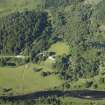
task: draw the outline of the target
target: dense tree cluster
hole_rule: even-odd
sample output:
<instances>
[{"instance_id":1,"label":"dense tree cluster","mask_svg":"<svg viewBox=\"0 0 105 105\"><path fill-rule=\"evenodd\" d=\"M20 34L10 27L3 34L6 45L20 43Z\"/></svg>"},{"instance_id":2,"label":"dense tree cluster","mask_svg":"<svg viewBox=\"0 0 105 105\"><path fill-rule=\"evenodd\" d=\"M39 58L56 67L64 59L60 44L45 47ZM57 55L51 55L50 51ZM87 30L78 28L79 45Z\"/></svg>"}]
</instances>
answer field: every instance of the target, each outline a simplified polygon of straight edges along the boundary
<instances>
[{"instance_id":1,"label":"dense tree cluster","mask_svg":"<svg viewBox=\"0 0 105 105\"><path fill-rule=\"evenodd\" d=\"M48 8L48 7L52 8L56 7L69 5L79 3L77 2L81 2L85 0L43 0L43 4L44 8Z\"/></svg>"},{"instance_id":2,"label":"dense tree cluster","mask_svg":"<svg viewBox=\"0 0 105 105\"><path fill-rule=\"evenodd\" d=\"M104 8L105 4L105 0L102 0L96 7L95 9L94 16L95 19L98 24L104 24L105 22L105 9Z\"/></svg>"},{"instance_id":3,"label":"dense tree cluster","mask_svg":"<svg viewBox=\"0 0 105 105\"><path fill-rule=\"evenodd\" d=\"M34 11L25 11L27 12L19 13L19 12L12 14L9 16L3 17L5 18L0 19L0 53L3 54L20 54L22 52L26 54L29 53L33 52L36 53L48 47L50 43L48 43L47 39L51 38L51 27L52 27L49 20L48 21L48 16L47 12L37 12L37 13ZM34 52L33 49L34 47L37 47Z\"/></svg>"},{"instance_id":4,"label":"dense tree cluster","mask_svg":"<svg viewBox=\"0 0 105 105\"><path fill-rule=\"evenodd\" d=\"M64 64L62 61L62 57L59 57L57 60L55 65L54 65L60 73L63 78L68 80L69 79L74 80L82 77L83 78L87 78L92 77L98 74L100 70L99 67L100 67L100 63L102 60L101 56L102 58L104 51L105 50L101 50L102 46L101 48L92 47L91 42L95 44L93 45L97 45L98 44L99 46L102 45L97 43L100 41L101 43L104 39L102 36L102 39L100 35L103 35L103 32L98 33L97 29L98 28L93 26L98 23L95 21L93 21L94 11L94 10L91 5L87 4L87 5L80 4L76 4L69 8L71 9L66 11L60 8L61 9L57 10L54 20L55 30L55 34L63 38L63 40L67 42L70 47L70 55L72 55L68 57L71 62L70 64L69 62L69 66L64 66ZM97 38L98 34L101 39ZM94 56L90 56L93 54L94 54ZM99 15L100 17L102 16L100 15ZM99 8L98 10L100 10ZM100 18L99 20L101 20ZM101 4L102 6L102 3ZM104 9L103 10L104 12Z\"/></svg>"}]
</instances>

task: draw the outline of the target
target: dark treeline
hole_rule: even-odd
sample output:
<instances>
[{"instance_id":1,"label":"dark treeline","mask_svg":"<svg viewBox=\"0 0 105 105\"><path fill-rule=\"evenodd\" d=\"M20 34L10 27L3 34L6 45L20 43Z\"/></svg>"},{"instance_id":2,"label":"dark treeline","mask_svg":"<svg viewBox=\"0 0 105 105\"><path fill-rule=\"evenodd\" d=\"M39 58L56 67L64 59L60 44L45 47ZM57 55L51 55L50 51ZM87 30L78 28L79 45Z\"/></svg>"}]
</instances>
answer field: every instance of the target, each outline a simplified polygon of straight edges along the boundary
<instances>
[{"instance_id":1,"label":"dark treeline","mask_svg":"<svg viewBox=\"0 0 105 105\"><path fill-rule=\"evenodd\" d=\"M49 8L54 7L52 8L56 7L69 5L74 4L76 4L85 0L43 0L42 3L45 9L46 8L51 7Z\"/></svg>"},{"instance_id":2,"label":"dark treeline","mask_svg":"<svg viewBox=\"0 0 105 105\"><path fill-rule=\"evenodd\" d=\"M31 12L25 11L27 12L20 13L18 12L2 18L1 20L0 18L0 54L20 54L20 52L24 54L24 55L28 55L33 52L34 54L41 51L42 50L46 49L50 44L50 42L48 42L49 38L51 38L52 28L50 21L48 20L48 16L47 12L41 12L29 11ZM34 51L33 47L37 48Z\"/></svg>"}]
</instances>

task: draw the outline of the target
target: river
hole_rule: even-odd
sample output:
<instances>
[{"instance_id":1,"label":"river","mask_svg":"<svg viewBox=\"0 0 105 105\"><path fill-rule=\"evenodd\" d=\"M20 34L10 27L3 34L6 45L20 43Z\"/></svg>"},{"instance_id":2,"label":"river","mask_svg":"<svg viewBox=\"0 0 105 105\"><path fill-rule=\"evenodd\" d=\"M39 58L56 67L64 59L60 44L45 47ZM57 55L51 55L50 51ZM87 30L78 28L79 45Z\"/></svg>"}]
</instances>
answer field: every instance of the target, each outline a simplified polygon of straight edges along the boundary
<instances>
[{"instance_id":1,"label":"river","mask_svg":"<svg viewBox=\"0 0 105 105\"><path fill-rule=\"evenodd\" d=\"M67 97L71 97L85 99L94 99L95 100L100 99L104 99L105 97L105 91L101 91L89 90L77 90L65 91L55 90L53 91L41 91L33 93L23 95L11 96L0 96L0 99L9 100L25 100L32 99L36 99L44 97L48 97L55 96L59 97L63 96Z\"/></svg>"}]
</instances>

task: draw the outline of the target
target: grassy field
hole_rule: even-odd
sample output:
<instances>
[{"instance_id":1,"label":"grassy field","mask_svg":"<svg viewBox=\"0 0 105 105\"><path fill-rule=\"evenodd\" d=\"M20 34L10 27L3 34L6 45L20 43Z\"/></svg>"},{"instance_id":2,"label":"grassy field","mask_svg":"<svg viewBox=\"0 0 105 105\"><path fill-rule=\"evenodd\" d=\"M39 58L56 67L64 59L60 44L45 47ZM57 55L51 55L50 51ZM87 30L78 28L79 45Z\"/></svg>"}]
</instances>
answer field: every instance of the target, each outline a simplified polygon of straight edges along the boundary
<instances>
[{"instance_id":1,"label":"grassy field","mask_svg":"<svg viewBox=\"0 0 105 105\"><path fill-rule=\"evenodd\" d=\"M27 9L29 10L36 9L41 2L41 0L0 0L0 16L9 14L10 13L17 11L23 11Z\"/></svg>"},{"instance_id":2,"label":"grassy field","mask_svg":"<svg viewBox=\"0 0 105 105\"><path fill-rule=\"evenodd\" d=\"M69 47L66 43L62 42L58 42L54 44L50 47L48 51L51 52L56 52L57 55L60 56L58 55L68 54L69 52Z\"/></svg>"},{"instance_id":3,"label":"grassy field","mask_svg":"<svg viewBox=\"0 0 105 105\"><path fill-rule=\"evenodd\" d=\"M58 76L53 74L49 76L45 77L44 78L41 74L41 70L40 72L36 72L32 69L37 67L35 66L37 65L31 64L26 64L28 65L24 65L19 67L14 68L8 67L0 67L0 95L3 94L5 95L6 93L6 95L12 93L13 93L13 95L19 94L23 94L37 91L50 89L56 87L54 86L58 86L62 84L63 82ZM12 88L12 91L10 92L6 92L8 93L3 92L3 89L9 89Z\"/></svg>"},{"instance_id":4,"label":"grassy field","mask_svg":"<svg viewBox=\"0 0 105 105\"><path fill-rule=\"evenodd\" d=\"M84 99L80 99L76 98L64 97L66 98L61 98L62 102L67 104L64 105L105 105L105 100L104 99L102 100L94 100Z\"/></svg>"},{"instance_id":5,"label":"grassy field","mask_svg":"<svg viewBox=\"0 0 105 105\"><path fill-rule=\"evenodd\" d=\"M88 4L96 5L101 1L103 0L85 0L85 3L90 3Z\"/></svg>"}]
</instances>

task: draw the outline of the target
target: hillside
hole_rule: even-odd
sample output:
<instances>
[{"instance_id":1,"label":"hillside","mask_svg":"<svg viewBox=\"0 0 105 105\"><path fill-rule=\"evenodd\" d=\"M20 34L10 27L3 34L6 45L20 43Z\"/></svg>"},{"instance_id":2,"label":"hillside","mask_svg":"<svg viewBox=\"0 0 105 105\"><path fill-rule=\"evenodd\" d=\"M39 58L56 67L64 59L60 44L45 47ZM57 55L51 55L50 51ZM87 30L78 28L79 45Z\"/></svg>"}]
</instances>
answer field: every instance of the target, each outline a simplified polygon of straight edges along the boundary
<instances>
[{"instance_id":1,"label":"hillside","mask_svg":"<svg viewBox=\"0 0 105 105\"><path fill-rule=\"evenodd\" d=\"M0 95L19 95L26 94L32 92L42 91L47 90L88 90L86 89L93 90L101 90L105 91L105 10L104 8L105 4L105 0L16 0L0 0L0 84ZM60 98L56 97L52 100L57 103L56 105L62 105L66 104L75 105L76 103L70 97L69 99L73 101L68 101L68 97L64 97L64 101ZM45 103L49 102L48 105L53 105L50 101L51 97L47 99L40 99L39 103L45 101ZM91 104L87 101L83 102L84 103L78 102L82 105L89 103L89 105L94 105L94 103Z\"/></svg>"},{"instance_id":2,"label":"hillside","mask_svg":"<svg viewBox=\"0 0 105 105\"><path fill-rule=\"evenodd\" d=\"M12 13L16 11L23 11L29 9L27 10L31 10L37 8L39 4L40 6L41 2L40 0L0 0L0 14L2 15L6 15L10 13Z\"/></svg>"}]
</instances>

